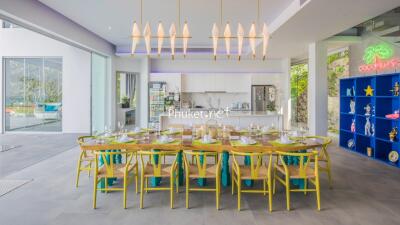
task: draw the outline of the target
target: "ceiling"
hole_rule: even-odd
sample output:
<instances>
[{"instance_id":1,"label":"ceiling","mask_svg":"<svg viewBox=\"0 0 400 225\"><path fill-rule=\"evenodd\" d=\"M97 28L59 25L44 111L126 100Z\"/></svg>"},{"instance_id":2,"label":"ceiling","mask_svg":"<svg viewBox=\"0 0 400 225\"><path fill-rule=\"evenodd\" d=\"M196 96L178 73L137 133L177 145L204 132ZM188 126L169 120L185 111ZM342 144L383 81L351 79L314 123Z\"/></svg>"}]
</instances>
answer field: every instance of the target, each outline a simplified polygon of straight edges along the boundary
<instances>
[{"instance_id":1,"label":"ceiling","mask_svg":"<svg viewBox=\"0 0 400 225\"><path fill-rule=\"evenodd\" d=\"M399 0L381 0L377 1L365 0L275 0L261 0L261 21L270 25L272 36L269 49L269 58L297 57L306 53L308 44L316 41L323 40L394 8L400 6ZM140 22L140 0L38 0L41 2L117 46L117 52L129 52L131 27L134 20ZM181 0L181 21L188 21L190 32L193 37L189 42L189 46L195 48L203 48L208 50L213 46L210 39L212 23L219 22L220 12L219 1L213 0ZM143 23L149 21L152 26L152 33L156 33L157 22L162 20L166 33L172 22L178 23L177 0L143 0ZM236 33L237 22L241 22L247 32L252 21L257 20L257 0L223 0L223 20L232 23L232 32Z\"/></svg>"}]
</instances>

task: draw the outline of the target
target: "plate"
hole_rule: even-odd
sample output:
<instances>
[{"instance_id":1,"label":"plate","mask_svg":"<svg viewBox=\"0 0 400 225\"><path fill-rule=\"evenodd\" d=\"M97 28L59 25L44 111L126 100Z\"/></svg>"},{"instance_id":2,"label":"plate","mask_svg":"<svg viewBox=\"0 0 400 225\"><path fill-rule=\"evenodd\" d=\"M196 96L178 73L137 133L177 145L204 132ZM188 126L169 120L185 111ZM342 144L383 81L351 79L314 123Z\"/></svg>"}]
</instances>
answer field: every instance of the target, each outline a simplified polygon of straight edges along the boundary
<instances>
[{"instance_id":1,"label":"plate","mask_svg":"<svg viewBox=\"0 0 400 225\"><path fill-rule=\"evenodd\" d=\"M117 142L121 143L125 143L130 142L134 140L133 138L126 138L122 139L118 139Z\"/></svg>"},{"instance_id":2,"label":"plate","mask_svg":"<svg viewBox=\"0 0 400 225\"><path fill-rule=\"evenodd\" d=\"M284 144L284 145L296 143L294 141L290 140L289 140L286 142L280 142L282 141L278 139L277 142L280 144Z\"/></svg>"},{"instance_id":3,"label":"plate","mask_svg":"<svg viewBox=\"0 0 400 225\"><path fill-rule=\"evenodd\" d=\"M204 140L201 140L201 143L206 144L211 144L216 143L216 139L211 139L211 140L204 142Z\"/></svg>"},{"instance_id":4,"label":"plate","mask_svg":"<svg viewBox=\"0 0 400 225\"><path fill-rule=\"evenodd\" d=\"M246 145L253 145L257 143L257 141L255 140L249 140L249 142L245 143L241 141L240 142L241 144Z\"/></svg>"},{"instance_id":5,"label":"plate","mask_svg":"<svg viewBox=\"0 0 400 225\"><path fill-rule=\"evenodd\" d=\"M393 150L393 151L390 152L388 156L389 161L393 163L396 163L397 162L399 158L399 154L398 152Z\"/></svg>"},{"instance_id":6,"label":"plate","mask_svg":"<svg viewBox=\"0 0 400 225\"><path fill-rule=\"evenodd\" d=\"M159 138L158 142L161 143L170 143L174 141L174 139L173 138L169 138L165 140L160 140Z\"/></svg>"}]
</instances>

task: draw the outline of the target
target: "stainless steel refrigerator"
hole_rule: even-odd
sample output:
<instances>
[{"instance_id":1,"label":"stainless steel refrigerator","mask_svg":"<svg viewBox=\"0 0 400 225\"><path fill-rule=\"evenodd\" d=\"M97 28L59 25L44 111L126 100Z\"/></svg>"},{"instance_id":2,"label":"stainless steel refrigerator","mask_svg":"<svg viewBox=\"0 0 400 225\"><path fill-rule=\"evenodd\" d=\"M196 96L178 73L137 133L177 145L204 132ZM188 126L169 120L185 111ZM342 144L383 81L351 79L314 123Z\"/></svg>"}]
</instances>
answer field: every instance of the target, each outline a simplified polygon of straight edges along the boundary
<instances>
[{"instance_id":1,"label":"stainless steel refrigerator","mask_svg":"<svg viewBox=\"0 0 400 225\"><path fill-rule=\"evenodd\" d=\"M252 94L251 99L252 103L251 105L252 111L257 112L264 112L268 110L273 111L272 108L275 108L275 100L276 90L275 86L271 85L252 85Z\"/></svg>"}]
</instances>

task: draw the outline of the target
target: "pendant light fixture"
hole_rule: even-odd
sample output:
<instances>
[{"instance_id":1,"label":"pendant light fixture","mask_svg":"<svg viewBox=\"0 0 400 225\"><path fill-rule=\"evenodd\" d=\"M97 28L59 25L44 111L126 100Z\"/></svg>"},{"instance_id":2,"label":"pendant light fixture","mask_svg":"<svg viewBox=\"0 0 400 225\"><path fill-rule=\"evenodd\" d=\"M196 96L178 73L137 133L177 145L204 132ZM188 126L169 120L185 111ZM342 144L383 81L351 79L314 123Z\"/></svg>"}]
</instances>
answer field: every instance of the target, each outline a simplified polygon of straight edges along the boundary
<instances>
[{"instance_id":1,"label":"pendant light fixture","mask_svg":"<svg viewBox=\"0 0 400 225\"><path fill-rule=\"evenodd\" d=\"M157 39L157 53L159 57L162 52L163 42L164 44L164 39L169 38L170 40L171 56L173 60L175 56L175 47L176 39L182 39L183 45L183 52L184 58L187 54L188 42L190 38L191 38L187 22L185 21L182 31L181 37L176 34L180 33L181 26L180 28L181 22L180 24L181 18L181 0L178 0L178 31L173 22L171 25L169 31L169 36L165 36L165 33L163 25L161 21L158 23L157 32L157 36L152 36L151 31L151 27L149 22L147 21L143 31L143 35L141 34L140 29L143 25L143 0L140 0L140 28L136 21L133 24L131 36L132 42L131 50L131 54L134 55L136 51L137 46L141 38L143 38L145 43L146 52L149 57L152 54L151 39Z\"/></svg>"},{"instance_id":2,"label":"pendant light fixture","mask_svg":"<svg viewBox=\"0 0 400 225\"><path fill-rule=\"evenodd\" d=\"M260 27L260 0L257 0L257 23L255 22L252 23L249 30L248 36L245 36L244 27L239 22L238 24L236 36L232 36L232 34L229 22L228 21L226 25L224 30L223 37L219 37L219 32L218 27L216 23L213 24L212 31L212 36L211 36L213 44L213 51L214 59L216 59L218 43L218 38L223 38L225 41L225 46L227 57L230 58L231 50L231 39L237 39L237 48L238 60L240 60L242 56L244 39L249 39L249 45L252 57L254 60L256 57L256 48L257 42L256 44L257 39L262 39L263 44L262 49L262 59L264 60L266 59L268 44L270 36L267 25L264 22L262 29L261 35L257 35L257 26ZM222 28L223 0L220 0L220 24Z\"/></svg>"}]
</instances>

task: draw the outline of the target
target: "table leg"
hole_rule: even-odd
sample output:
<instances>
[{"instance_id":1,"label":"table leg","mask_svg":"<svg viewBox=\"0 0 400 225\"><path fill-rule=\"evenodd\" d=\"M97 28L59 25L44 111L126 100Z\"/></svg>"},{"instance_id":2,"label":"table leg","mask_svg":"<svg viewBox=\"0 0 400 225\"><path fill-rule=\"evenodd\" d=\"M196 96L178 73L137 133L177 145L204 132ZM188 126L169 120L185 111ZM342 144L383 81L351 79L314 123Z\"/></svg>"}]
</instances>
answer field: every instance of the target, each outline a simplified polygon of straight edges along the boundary
<instances>
[{"instance_id":1,"label":"table leg","mask_svg":"<svg viewBox=\"0 0 400 225\"><path fill-rule=\"evenodd\" d=\"M231 179L230 178L229 161L229 153L226 151L225 150L222 154L222 162L221 179L221 183L223 187L226 187L232 184L230 184Z\"/></svg>"}]
</instances>

